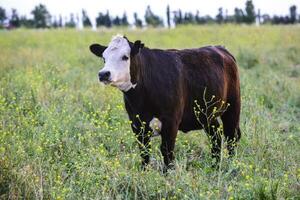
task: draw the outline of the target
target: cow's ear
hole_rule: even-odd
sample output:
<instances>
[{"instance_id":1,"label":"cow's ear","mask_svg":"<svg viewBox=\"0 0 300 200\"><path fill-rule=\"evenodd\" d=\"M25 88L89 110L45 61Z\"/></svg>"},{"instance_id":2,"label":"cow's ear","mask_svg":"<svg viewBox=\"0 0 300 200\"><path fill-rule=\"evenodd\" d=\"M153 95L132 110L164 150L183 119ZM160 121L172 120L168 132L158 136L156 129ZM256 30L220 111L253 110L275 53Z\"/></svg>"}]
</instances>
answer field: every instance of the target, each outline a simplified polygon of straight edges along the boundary
<instances>
[{"instance_id":1,"label":"cow's ear","mask_svg":"<svg viewBox=\"0 0 300 200\"><path fill-rule=\"evenodd\" d=\"M92 44L91 46L90 44L90 48L89 46L91 52L97 56L100 57L102 57L103 52L104 52L107 47L105 46L103 46L99 44Z\"/></svg>"},{"instance_id":2,"label":"cow's ear","mask_svg":"<svg viewBox=\"0 0 300 200\"><path fill-rule=\"evenodd\" d=\"M134 56L139 53L140 49L142 49L144 46L143 42L142 44L140 40L136 40L138 41L135 41L131 48L131 56Z\"/></svg>"}]
</instances>

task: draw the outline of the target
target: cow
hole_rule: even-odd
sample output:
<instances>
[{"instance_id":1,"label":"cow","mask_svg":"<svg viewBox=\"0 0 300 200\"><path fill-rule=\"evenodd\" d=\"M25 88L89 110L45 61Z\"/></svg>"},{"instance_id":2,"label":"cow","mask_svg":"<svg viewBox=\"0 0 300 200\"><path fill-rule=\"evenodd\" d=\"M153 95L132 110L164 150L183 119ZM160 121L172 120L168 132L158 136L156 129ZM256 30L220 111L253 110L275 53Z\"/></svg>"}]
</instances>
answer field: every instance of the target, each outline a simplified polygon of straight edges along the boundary
<instances>
[{"instance_id":1,"label":"cow","mask_svg":"<svg viewBox=\"0 0 300 200\"><path fill-rule=\"evenodd\" d=\"M178 50L170 49L165 50L148 48L139 40L132 42L125 36L118 35L113 38L107 47L96 43L90 46L90 52L103 59L104 67L98 72L99 82L116 87L122 91L126 108L131 124L131 128L136 135L141 153L142 167L146 167L150 159L149 151L151 136L156 135L161 135L161 152L163 156L165 170L174 167L174 148L178 130L186 133L190 131L204 129L211 141L211 152L214 159L218 164L220 157L222 134L227 142L227 148L230 156L235 155L235 147L241 136L239 125L240 109L240 87L238 70L235 58L223 46L209 46L198 48Z\"/></svg>"}]
</instances>

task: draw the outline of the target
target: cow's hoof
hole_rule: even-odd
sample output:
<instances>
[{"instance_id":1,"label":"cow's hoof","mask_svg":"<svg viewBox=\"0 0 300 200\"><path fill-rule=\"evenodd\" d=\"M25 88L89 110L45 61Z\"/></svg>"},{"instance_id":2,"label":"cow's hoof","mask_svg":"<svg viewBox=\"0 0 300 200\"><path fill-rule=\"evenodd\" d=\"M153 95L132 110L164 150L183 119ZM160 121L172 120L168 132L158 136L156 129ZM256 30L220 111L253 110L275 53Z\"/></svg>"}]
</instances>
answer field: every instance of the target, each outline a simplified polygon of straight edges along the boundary
<instances>
[{"instance_id":1,"label":"cow's hoof","mask_svg":"<svg viewBox=\"0 0 300 200\"><path fill-rule=\"evenodd\" d=\"M170 165L164 165L163 169L163 173L166 174L167 174L167 172L171 170L175 170L175 165L172 163L168 164Z\"/></svg>"}]
</instances>

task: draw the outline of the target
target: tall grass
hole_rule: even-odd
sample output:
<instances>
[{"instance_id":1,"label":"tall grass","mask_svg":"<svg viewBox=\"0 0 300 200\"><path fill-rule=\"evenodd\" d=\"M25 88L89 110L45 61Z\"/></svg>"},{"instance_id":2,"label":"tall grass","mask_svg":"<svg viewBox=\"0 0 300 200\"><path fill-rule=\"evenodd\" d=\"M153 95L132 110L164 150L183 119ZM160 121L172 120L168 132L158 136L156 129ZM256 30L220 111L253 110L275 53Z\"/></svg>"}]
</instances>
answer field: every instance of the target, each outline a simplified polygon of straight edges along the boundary
<instances>
[{"instance_id":1,"label":"tall grass","mask_svg":"<svg viewBox=\"0 0 300 200\"><path fill-rule=\"evenodd\" d=\"M261 27L228 25L230 26L185 26L170 30L162 29L132 30L115 29L98 31L52 30L17 30L0 32L0 112L1 116L0 135L0 198L8 199L190 199L300 199L300 111L300 26L265 26ZM115 33L124 33L130 40L141 39L148 47L159 48L189 48L215 44L223 45L233 53L238 60L241 82L242 102L241 123L242 137L238 147L236 157L230 161L225 158L219 171L211 169L209 142L203 131L197 131L186 134L179 133L175 148L176 154L175 170L171 170L167 176L161 174L162 158L159 150L160 138L152 139L151 165L147 171L140 171L140 158L136 140L131 130L123 104L122 95L117 89L98 84L97 73L103 64L89 52L88 47L93 42L107 44Z\"/></svg>"}]
</instances>

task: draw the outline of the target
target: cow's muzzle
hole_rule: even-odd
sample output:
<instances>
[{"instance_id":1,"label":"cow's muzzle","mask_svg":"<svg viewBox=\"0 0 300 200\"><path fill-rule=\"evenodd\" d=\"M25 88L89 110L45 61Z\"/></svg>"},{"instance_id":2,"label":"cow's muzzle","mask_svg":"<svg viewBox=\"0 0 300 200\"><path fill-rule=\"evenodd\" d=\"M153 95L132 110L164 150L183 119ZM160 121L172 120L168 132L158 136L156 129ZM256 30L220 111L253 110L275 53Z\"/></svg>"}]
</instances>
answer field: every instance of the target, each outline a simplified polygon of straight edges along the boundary
<instances>
[{"instance_id":1,"label":"cow's muzzle","mask_svg":"<svg viewBox=\"0 0 300 200\"><path fill-rule=\"evenodd\" d=\"M104 82L105 83L110 82L110 76L112 74L108 71L100 71L98 75L99 79L100 82Z\"/></svg>"}]
</instances>

